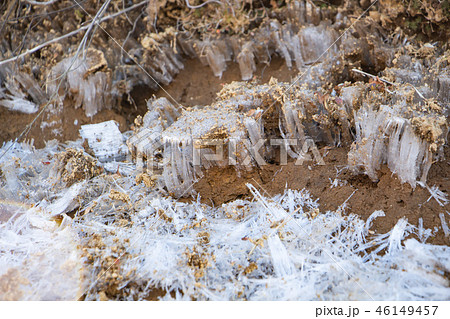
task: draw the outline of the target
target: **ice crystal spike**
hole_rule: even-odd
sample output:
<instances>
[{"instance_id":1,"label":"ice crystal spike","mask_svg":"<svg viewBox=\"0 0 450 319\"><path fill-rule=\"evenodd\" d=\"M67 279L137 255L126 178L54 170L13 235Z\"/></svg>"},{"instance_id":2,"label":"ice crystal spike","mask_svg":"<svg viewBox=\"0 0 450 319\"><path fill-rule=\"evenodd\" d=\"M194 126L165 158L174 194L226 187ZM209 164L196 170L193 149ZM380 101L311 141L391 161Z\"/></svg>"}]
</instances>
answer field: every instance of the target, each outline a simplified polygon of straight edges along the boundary
<instances>
[{"instance_id":1,"label":"ice crystal spike","mask_svg":"<svg viewBox=\"0 0 450 319\"><path fill-rule=\"evenodd\" d=\"M101 162L116 161L121 161L125 159L128 152L128 150L124 142L124 138L118 128L118 124L114 121L108 121L100 123L81 126L80 134L84 140L85 138L96 156Z\"/></svg>"},{"instance_id":2,"label":"ice crystal spike","mask_svg":"<svg viewBox=\"0 0 450 319\"><path fill-rule=\"evenodd\" d=\"M254 56L251 42L247 42L243 47L237 58L236 58L239 64L241 75L242 80L249 80L252 78L253 74L256 70L256 66L254 60Z\"/></svg>"},{"instance_id":3,"label":"ice crystal spike","mask_svg":"<svg viewBox=\"0 0 450 319\"><path fill-rule=\"evenodd\" d=\"M23 98L20 98L12 95L6 94L2 95L0 95L1 100L0 101L0 106L7 108L12 111L23 112L21 113L31 114L36 112L39 110L39 106L34 103Z\"/></svg>"},{"instance_id":4,"label":"ice crystal spike","mask_svg":"<svg viewBox=\"0 0 450 319\"><path fill-rule=\"evenodd\" d=\"M177 201L164 192L137 184L135 175L127 176L102 174L92 179L83 180L69 188L61 188L49 179L49 165L42 164L60 151L67 151L65 145L49 144L43 149L35 150L25 143L18 143L13 151L0 159L1 172L11 170L0 183L6 183L5 179L15 178L15 193L9 193L0 188L0 239L3 247L0 256L0 287L0 300L76 300L83 293L86 300L100 300L104 287L111 281L120 286L128 286L131 279L134 283L117 299L145 299L156 285L167 292L163 300L183 300L194 297L198 300L235 300L239 291L247 300L318 300L318 295L325 300L360 300L372 297L377 300L395 299L408 300L447 300L450 292L444 273L450 271L450 247L421 243L414 239L404 239L412 232L418 232L423 241L432 233L419 222L418 230L402 218L390 232L368 237L374 219L384 215L383 211L374 211L366 222L354 214L344 216L338 211L322 212L318 201L306 190L286 190L281 194L269 198L257 187L247 184L253 199L236 200L215 208L194 200L188 203ZM71 219L65 212L78 205L77 218ZM179 117L180 123L195 118L195 109L192 114ZM99 276L107 266L113 272L110 277ZM50 213L61 213L60 223L51 219ZM182 156L180 144L177 151L170 151L175 157ZM106 260L116 260L121 253L120 266ZM349 275L360 283L362 288L347 279ZM69 147L81 147L82 141L78 140ZM445 233L448 222L440 215ZM308 213L312 211L320 212L313 218ZM330 289L330 281L338 288ZM345 268L345 273L335 262Z\"/></svg>"},{"instance_id":5,"label":"ice crystal spike","mask_svg":"<svg viewBox=\"0 0 450 319\"><path fill-rule=\"evenodd\" d=\"M161 133L177 119L179 115L178 109L171 104L166 98L161 98L154 100L149 100L147 103L148 111L142 120L142 126L137 127L133 136L132 136L127 140L127 144L132 154L136 159L138 171L142 171L144 167L144 160L147 159L147 168L150 170L161 168L154 157L156 151L161 148Z\"/></svg>"},{"instance_id":6,"label":"ice crystal spike","mask_svg":"<svg viewBox=\"0 0 450 319\"><path fill-rule=\"evenodd\" d=\"M349 166L357 172L360 166L369 177L376 181L377 177L377 171L382 163L387 163L392 172L397 174L399 178L402 182L407 182L414 188L418 180L425 181L429 169L431 165L432 155L429 150L430 148L430 143L417 136L408 120L395 114L395 109L388 106L383 106L377 111L366 108L359 109L355 116L356 133L357 137L348 155Z\"/></svg>"},{"instance_id":7,"label":"ice crystal spike","mask_svg":"<svg viewBox=\"0 0 450 319\"><path fill-rule=\"evenodd\" d=\"M439 219L440 217L442 227L445 237L450 237L450 233L449 228L445 220L445 218L444 213L440 213L439 215Z\"/></svg>"},{"instance_id":8,"label":"ice crystal spike","mask_svg":"<svg viewBox=\"0 0 450 319\"><path fill-rule=\"evenodd\" d=\"M164 166L163 177L167 187L179 196L188 190L196 177L201 171L201 167L208 168L212 166L223 166L228 165L228 157L224 152L225 143L230 142L237 147L236 152L240 156L237 156L236 163L241 166L247 154L243 141L247 138L242 115L231 110L225 110L209 108L201 109L184 112L177 121L173 123L169 128L162 133L162 140L164 147L164 157L166 161Z\"/></svg>"},{"instance_id":9,"label":"ice crystal spike","mask_svg":"<svg viewBox=\"0 0 450 319\"><path fill-rule=\"evenodd\" d=\"M169 42L163 41L166 39L175 39L174 28L169 28L158 34L150 34L143 37L141 41L141 47L130 53L139 61L140 67L145 69L144 73L140 72L139 68L131 65L126 66L124 70L131 79L135 78L139 73L146 76L139 80L156 89L158 87L152 78L163 84L168 84L173 80L174 76L180 72L184 67L181 57Z\"/></svg>"},{"instance_id":10,"label":"ice crystal spike","mask_svg":"<svg viewBox=\"0 0 450 319\"><path fill-rule=\"evenodd\" d=\"M450 67L448 67L446 71L439 75L435 80L433 87L434 90L437 94L437 98L444 103L447 103L447 106L450 102Z\"/></svg>"},{"instance_id":11,"label":"ice crystal spike","mask_svg":"<svg viewBox=\"0 0 450 319\"><path fill-rule=\"evenodd\" d=\"M226 67L225 57L224 56L216 46L207 46L205 49L205 55L209 65L213 71L215 76L221 78L224 71L225 71Z\"/></svg>"},{"instance_id":12,"label":"ice crystal spike","mask_svg":"<svg viewBox=\"0 0 450 319\"><path fill-rule=\"evenodd\" d=\"M80 204L75 200L79 194L84 187L85 186L83 182L72 185L70 188L64 190L59 198L50 205L46 207L46 209L50 216L56 216L72 211L77 208Z\"/></svg>"},{"instance_id":13,"label":"ice crystal spike","mask_svg":"<svg viewBox=\"0 0 450 319\"><path fill-rule=\"evenodd\" d=\"M66 58L53 67L50 73L51 81L48 82L48 89L51 94L55 93L58 88L59 78L67 73L67 79L64 81L67 94L73 98L75 103L75 109L82 106L87 116L91 117L104 108L111 108L113 104L113 100L111 95L112 87L111 78L108 73L107 64L103 52L93 49L88 49L85 54L81 54L77 56ZM62 105L65 95L59 96L59 104Z\"/></svg>"},{"instance_id":14,"label":"ice crystal spike","mask_svg":"<svg viewBox=\"0 0 450 319\"><path fill-rule=\"evenodd\" d=\"M11 110L29 114L37 112L40 105L46 101L46 96L34 78L30 75L17 69L12 70L9 66L0 66L0 105ZM30 102L30 100L28 96L32 97ZM14 73L14 77L10 75ZM23 91L25 87L27 91Z\"/></svg>"},{"instance_id":15,"label":"ice crystal spike","mask_svg":"<svg viewBox=\"0 0 450 319\"><path fill-rule=\"evenodd\" d=\"M312 26L306 27L301 29L299 33L299 37L301 53L304 63L309 64L315 62L319 59L323 59L327 56L323 53L327 51L327 55L336 53L336 47L331 46L337 38L336 32L332 29L323 24L319 26Z\"/></svg>"},{"instance_id":16,"label":"ice crystal spike","mask_svg":"<svg viewBox=\"0 0 450 319\"><path fill-rule=\"evenodd\" d=\"M274 20L275 21L272 21L270 25L272 30L273 30L271 35L278 52L285 61L287 67L290 68L292 67L292 60L286 44L284 40L280 34L282 32L280 23L278 21Z\"/></svg>"}]
</instances>

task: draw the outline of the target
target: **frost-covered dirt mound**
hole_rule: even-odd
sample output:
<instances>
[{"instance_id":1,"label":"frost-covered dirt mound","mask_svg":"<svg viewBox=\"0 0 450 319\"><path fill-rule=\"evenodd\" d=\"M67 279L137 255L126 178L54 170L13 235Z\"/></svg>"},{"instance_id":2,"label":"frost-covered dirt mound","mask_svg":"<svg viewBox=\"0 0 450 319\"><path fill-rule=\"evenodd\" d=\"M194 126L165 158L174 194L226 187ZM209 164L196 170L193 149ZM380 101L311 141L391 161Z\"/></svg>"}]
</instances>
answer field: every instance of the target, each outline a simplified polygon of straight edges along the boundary
<instances>
[{"instance_id":1,"label":"frost-covered dirt mound","mask_svg":"<svg viewBox=\"0 0 450 319\"><path fill-rule=\"evenodd\" d=\"M447 24L450 14L444 2L391 0L369 1L246 1L103 1L86 0L75 5L68 0L46 2L8 1L1 4L0 95L0 170L0 300L142 300L450 300L448 205L449 176L448 149L450 86L450 55ZM380 228L379 219L388 220Z\"/></svg>"},{"instance_id":2,"label":"frost-covered dirt mound","mask_svg":"<svg viewBox=\"0 0 450 319\"><path fill-rule=\"evenodd\" d=\"M125 299L144 299L158 291L161 299L196 300L426 300L448 299L450 292L447 276L450 252L448 247L425 244L426 239L433 234L431 230L413 226L402 218L389 233L375 235L371 228L372 221L385 213L376 210L366 222L353 214L345 216L346 202L336 211L321 210L320 200L314 200L307 190L287 190L282 194L269 198L251 184L247 185L254 198L250 200L236 200L218 207L211 207L198 201L183 203L154 188L153 179L145 173L135 177L132 163L101 162L85 153L79 141L64 145L49 143L45 149L35 150L30 145L6 143L0 152L10 149L0 162L2 176L0 209L2 213L0 232L2 247L0 259L2 299ZM402 240L409 234L415 234L416 239Z\"/></svg>"}]
</instances>

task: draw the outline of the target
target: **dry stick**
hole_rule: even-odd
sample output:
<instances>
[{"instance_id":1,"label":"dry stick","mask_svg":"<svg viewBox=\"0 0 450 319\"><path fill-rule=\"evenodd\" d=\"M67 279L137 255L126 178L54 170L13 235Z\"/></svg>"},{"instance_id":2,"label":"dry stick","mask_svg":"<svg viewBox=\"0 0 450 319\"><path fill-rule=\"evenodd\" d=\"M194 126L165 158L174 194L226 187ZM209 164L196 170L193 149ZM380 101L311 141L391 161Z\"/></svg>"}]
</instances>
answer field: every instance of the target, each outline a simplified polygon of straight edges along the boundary
<instances>
[{"instance_id":1,"label":"dry stick","mask_svg":"<svg viewBox=\"0 0 450 319\"><path fill-rule=\"evenodd\" d=\"M0 62L0 66L7 63L12 62L16 60L24 57L29 54L33 53L51 44L74 35L82 31L91 28L92 21L90 24L79 28L79 29L75 30L64 35L53 39L39 45L31 49L29 49L23 53L17 56L1 61ZM115 17L124 13L132 10L149 2L149 0L146 0L139 3L128 8L100 19L97 23L100 23L107 20Z\"/></svg>"},{"instance_id":2,"label":"dry stick","mask_svg":"<svg viewBox=\"0 0 450 319\"><path fill-rule=\"evenodd\" d=\"M185 0L186 4L187 7L191 9L196 9L200 8L209 3L213 3L222 4L220 1L212 0L207 1L201 4L196 6L194 5L190 5L190 4L189 0Z\"/></svg>"},{"instance_id":3,"label":"dry stick","mask_svg":"<svg viewBox=\"0 0 450 319\"><path fill-rule=\"evenodd\" d=\"M373 75L357 69L352 69L351 71L359 73L369 77L376 78L378 77L374 75ZM380 78L378 78L379 80L384 82L390 85L395 86L395 84L384 79Z\"/></svg>"},{"instance_id":4,"label":"dry stick","mask_svg":"<svg viewBox=\"0 0 450 319\"><path fill-rule=\"evenodd\" d=\"M28 3L32 5L43 6L52 4L60 0L52 0L40 2L31 0L24 0Z\"/></svg>"},{"instance_id":5,"label":"dry stick","mask_svg":"<svg viewBox=\"0 0 450 319\"><path fill-rule=\"evenodd\" d=\"M20 139L30 131L32 126L43 113L50 104L51 102L56 96L58 92L64 78L70 70L74 64L81 50L85 45L89 34L99 18L105 11L111 0L108 0L100 9L90 24L86 27L87 31L83 37L71 62L69 66L61 76L57 87L55 91L33 120L31 121L21 133L7 149L0 155L0 159L8 153Z\"/></svg>"},{"instance_id":6,"label":"dry stick","mask_svg":"<svg viewBox=\"0 0 450 319\"><path fill-rule=\"evenodd\" d=\"M129 18L127 14L125 14L126 18L131 25L133 25L133 23L132 23L130 18ZM125 6L125 0L122 0L122 6L125 10L126 7Z\"/></svg>"},{"instance_id":7,"label":"dry stick","mask_svg":"<svg viewBox=\"0 0 450 319\"><path fill-rule=\"evenodd\" d=\"M364 75L367 76L374 78L378 78L379 80L384 82L390 85L395 86L396 86L396 84L388 81L384 79L380 78L376 76L365 72L357 69L352 69L351 71L359 73ZM425 100L427 100L426 99L418 89L413 85L409 83L406 84L410 84L421 98Z\"/></svg>"},{"instance_id":8,"label":"dry stick","mask_svg":"<svg viewBox=\"0 0 450 319\"><path fill-rule=\"evenodd\" d=\"M141 13L136 19L134 23L131 25L133 26L131 31L129 31L122 45L124 47L126 43L129 39L132 34L135 30L138 22L140 18L143 13ZM123 60L123 50L121 53L121 62L124 63ZM128 20L130 20L127 15L126 15ZM125 77L126 79L126 74Z\"/></svg>"}]
</instances>

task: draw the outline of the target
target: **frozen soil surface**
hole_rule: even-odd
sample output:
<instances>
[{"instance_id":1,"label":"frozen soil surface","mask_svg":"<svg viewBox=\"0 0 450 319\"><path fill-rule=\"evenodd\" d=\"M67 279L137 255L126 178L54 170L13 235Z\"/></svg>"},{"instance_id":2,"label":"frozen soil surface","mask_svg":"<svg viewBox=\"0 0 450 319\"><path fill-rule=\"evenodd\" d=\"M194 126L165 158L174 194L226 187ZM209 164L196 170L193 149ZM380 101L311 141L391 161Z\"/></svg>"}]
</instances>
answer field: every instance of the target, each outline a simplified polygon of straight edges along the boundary
<instances>
[{"instance_id":1,"label":"frozen soil surface","mask_svg":"<svg viewBox=\"0 0 450 319\"><path fill-rule=\"evenodd\" d=\"M144 1L48 0L46 5L32 5L30 1L5 0L0 3L0 300L450 300L450 238L446 224L449 220L450 160L448 141L450 90L449 5L441 0L350 0ZM277 147L262 152L266 165L247 167L203 167L203 176L184 174L194 167L187 151L178 166L186 130L198 126L198 138L222 139L228 131L210 122L227 119L234 111L242 116L246 141L275 138L312 137L324 162L307 161L297 166L292 158L281 166ZM148 132L162 132L161 139L171 144L154 149L154 138ZM103 22L91 32L82 31L98 13ZM88 137L86 124L104 123L95 129L102 134ZM106 158L97 143L113 150L114 158ZM45 42L49 44L22 58L14 58ZM76 53L86 38L90 46L80 56ZM245 92L232 109L229 103L238 92ZM253 92L264 87L261 102ZM303 85L292 81L302 73ZM211 114L198 117L202 108ZM246 109L246 100L255 102Z\"/></svg>"},{"instance_id":2,"label":"frozen soil surface","mask_svg":"<svg viewBox=\"0 0 450 319\"><path fill-rule=\"evenodd\" d=\"M320 150L324 157L325 165L321 166L308 163L298 167L293 161L284 166L273 164L264 166L251 172L243 172L239 177L233 168L221 169L216 167L206 171L205 176L194 187L206 204L217 206L237 198L252 198L251 194L245 184L252 183L266 196L270 197L283 192L285 188L292 189L308 189L314 198L320 198L319 203L321 208L325 211L335 211L346 201L345 214L355 213L365 220L376 210L383 210L387 216L375 219L373 229L380 233L385 233L392 229L400 218L405 217L412 225L418 225L418 219L423 218L424 227L432 229L436 227L439 229L435 237L430 237L428 243L450 245L450 240L443 235L439 215L442 211L442 207L433 199L427 200L431 197L427 189L419 187L413 190L409 184L402 184L389 170L386 166L381 169L379 182L374 182L364 175L354 175L345 169L347 152L344 148L328 149L324 148ZM438 185L441 190L450 190L448 162L432 166L429 183ZM447 156L450 155L447 147ZM333 181L337 186L332 185Z\"/></svg>"},{"instance_id":3,"label":"frozen soil surface","mask_svg":"<svg viewBox=\"0 0 450 319\"><path fill-rule=\"evenodd\" d=\"M294 189L308 189L314 198L320 198L319 203L322 211L336 210L345 202L343 214L354 213L366 219L376 210L383 210L387 216L375 219L372 229L379 233L385 233L392 229L400 218L405 217L412 225L417 225L419 218L423 218L423 226L433 230L435 235L428 239L428 243L440 245L450 245L450 238L445 238L438 215L444 210L430 195L428 190L419 186L415 190L407 183L402 184L384 165L379 173L379 181L374 182L364 175L354 175L346 169L348 148L318 147L326 164L322 166L309 162L299 166L290 161L287 165L269 164L251 171L238 174L233 167L224 168L214 167L205 172L205 176L194 185L203 202L209 205L218 206L236 199L248 199L252 197L245 183L252 183L263 195L270 196L281 193L287 188ZM141 86L134 89L129 99L123 101L117 109L103 110L91 118L87 117L82 109L75 109L69 103L65 104L59 138L61 142L78 139L81 125L113 120L117 121L122 132L130 130L137 115L144 115L147 110L146 101L153 96L166 97L185 106L206 105L211 103L224 84L240 80L239 66L231 62L221 78L215 77L210 68L201 64L199 60L193 59L185 63L185 67L171 83L157 91ZM0 143L16 138L22 132L35 116L0 108L0 118L4 119L0 128ZM269 66L258 64L254 79L261 83L267 83L271 77L290 82L297 74L296 70L287 68L283 59L273 58ZM450 150L445 145L445 159L432 165L428 178L428 185L435 185L446 194L450 188L450 166L448 161ZM39 119L27 135L26 140L34 139L34 145L38 148L45 146L45 142L51 135L50 128L41 128ZM187 202L192 199L180 199Z\"/></svg>"}]
</instances>

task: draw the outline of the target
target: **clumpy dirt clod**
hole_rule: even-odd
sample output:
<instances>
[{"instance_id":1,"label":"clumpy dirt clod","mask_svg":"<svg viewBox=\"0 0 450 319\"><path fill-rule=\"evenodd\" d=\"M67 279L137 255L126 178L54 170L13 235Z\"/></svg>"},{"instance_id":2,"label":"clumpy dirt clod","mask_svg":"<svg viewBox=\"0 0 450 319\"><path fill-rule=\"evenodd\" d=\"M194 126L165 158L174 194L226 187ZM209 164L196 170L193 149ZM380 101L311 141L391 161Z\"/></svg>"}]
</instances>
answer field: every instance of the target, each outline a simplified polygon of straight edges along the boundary
<instances>
[{"instance_id":1,"label":"clumpy dirt clod","mask_svg":"<svg viewBox=\"0 0 450 319\"><path fill-rule=\"evenodd\" d=\"M88 180L98 175L103 171L101 167L99 167L96 159L91 156L80 150L73 149L69 148L69 149L56 155L57 159L55 165L57 169L59 175L61 179L68 187L77 182L84 180Z\"/></svg>"}]
</instances>

